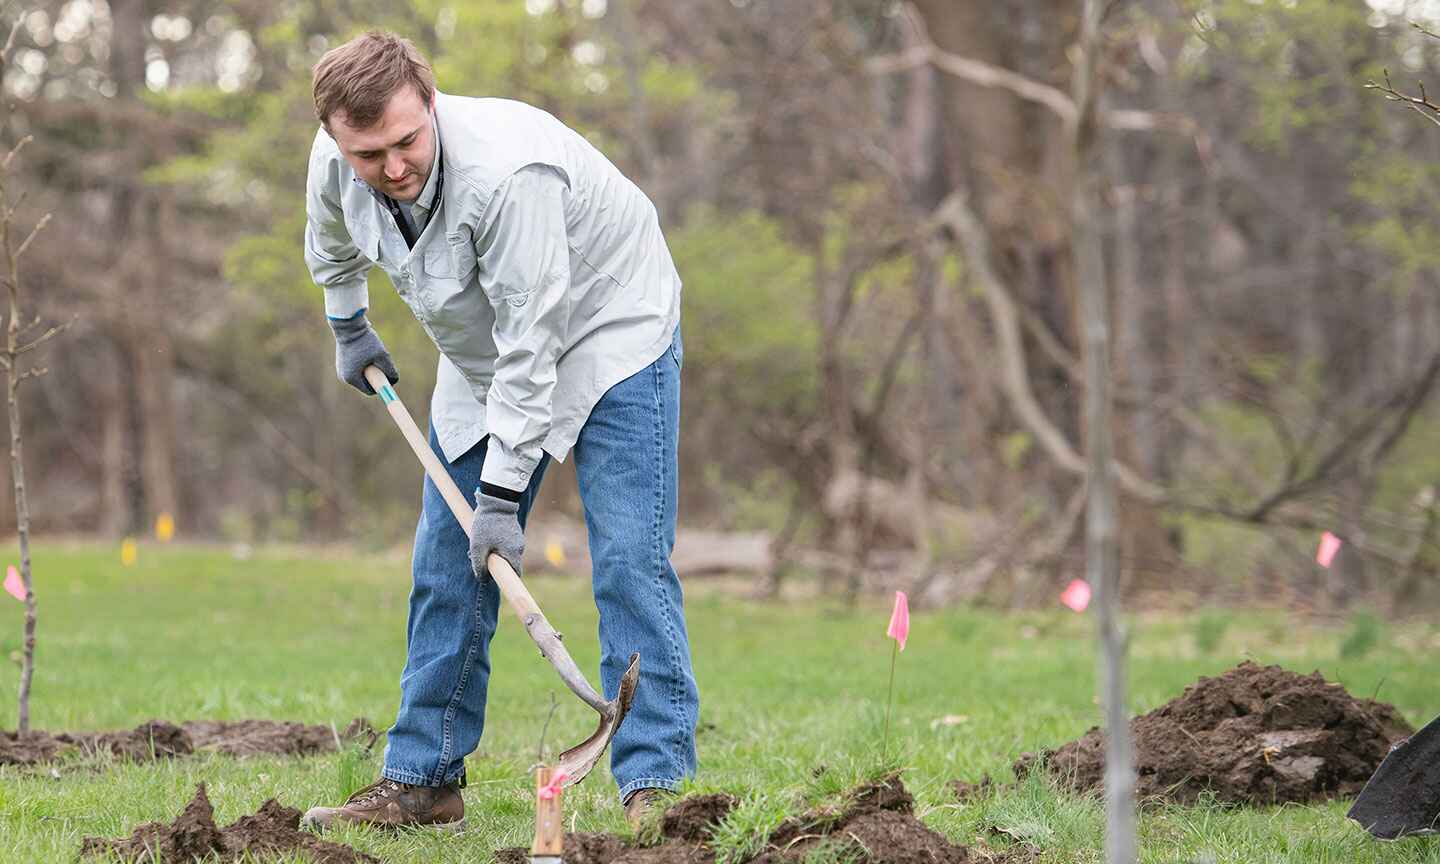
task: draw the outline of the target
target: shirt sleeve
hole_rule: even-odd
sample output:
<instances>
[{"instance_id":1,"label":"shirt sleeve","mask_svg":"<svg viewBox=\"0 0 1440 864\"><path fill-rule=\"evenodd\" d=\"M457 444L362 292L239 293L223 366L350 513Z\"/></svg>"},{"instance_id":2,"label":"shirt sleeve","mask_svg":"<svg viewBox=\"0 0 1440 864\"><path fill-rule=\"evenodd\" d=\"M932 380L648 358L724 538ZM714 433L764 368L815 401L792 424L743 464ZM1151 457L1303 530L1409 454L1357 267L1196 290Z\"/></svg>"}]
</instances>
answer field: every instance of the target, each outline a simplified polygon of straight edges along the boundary
<instances>
[{"instance_id":1,"label":"shirt sleeve","mask_svg":"<svg viewBox=\"0 0 1440 864\"><path fill-rule=\"evenodd\" d=\"M324 289L326 315L331 318L349 318L368 307L367 275L372 264L355 246L343 218L340 202L341 160L328 150L323 139L326 133L320 129L311 153L306 184L306 225L304 239L304 257L313 281Z\"/></svg>"},{"instance_id":2,"label":"shirt sleeve","mask_svg":"<svg viewBox=\"0 0 1440 864\"><path fill-rule=\"evenodd\" d=\"M542 457L542 444L551 427L556 367L569 318L570 278L569 249L565 218L566 180L556 169L537 164L523 168L500 185L487 211L488 223L476 243L479 282L495 311L494 340L498 353L494 375L486 400L486 428L490 436L481 478L483 482L523 492Z\"/></svg>"}]
</instances>

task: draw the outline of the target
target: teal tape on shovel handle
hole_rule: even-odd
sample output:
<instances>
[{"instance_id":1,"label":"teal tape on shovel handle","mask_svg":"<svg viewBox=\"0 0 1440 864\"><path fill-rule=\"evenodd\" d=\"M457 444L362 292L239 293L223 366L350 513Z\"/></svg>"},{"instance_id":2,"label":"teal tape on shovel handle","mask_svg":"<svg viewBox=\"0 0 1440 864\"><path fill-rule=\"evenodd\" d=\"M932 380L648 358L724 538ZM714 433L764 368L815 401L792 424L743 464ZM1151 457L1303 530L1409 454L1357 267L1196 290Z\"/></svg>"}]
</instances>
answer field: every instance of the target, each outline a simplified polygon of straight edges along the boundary
<instances>
[{"instance_id":1,"label":"teal tape on shovel handle","mask_svg":"<svg viewBox=\"0 0 1440 864\"><path fill-rule=\"evenodd\" d=\"M378 393L383 403L388 404L397 400L397 396L389 384L382 386Z\"/></svg>"}]
</instances>

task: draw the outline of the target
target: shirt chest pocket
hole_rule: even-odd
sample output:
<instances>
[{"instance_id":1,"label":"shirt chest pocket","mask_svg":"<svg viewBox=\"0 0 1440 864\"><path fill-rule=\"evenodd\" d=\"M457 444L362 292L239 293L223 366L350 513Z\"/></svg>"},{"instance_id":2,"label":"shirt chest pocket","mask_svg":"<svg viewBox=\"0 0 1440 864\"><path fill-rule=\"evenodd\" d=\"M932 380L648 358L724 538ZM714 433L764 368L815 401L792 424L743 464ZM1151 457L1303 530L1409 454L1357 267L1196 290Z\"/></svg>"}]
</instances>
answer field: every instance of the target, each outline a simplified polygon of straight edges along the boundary
<instances>
[{"instance_id":1,"label":"shirt chest pocket","mask_svg":"<svg viewBox=\"0 0 1440 864\"><path fill-rule=\"evenodd\" d=\"M476 283L476 255L468 240L451 233L442 242L438 237L430 243L419 258L423 275L416 300L439 341L447 341L445 337L459 338L480 328L487 332L492 315L487 299Z\"/></svg>"},{"instance_id":2,"label":"shirt chest pocket","mask_svg":"<svg viewBox=\"0 0 1440 864\"><path fill-rule=\"evenodd\" d=\"M468 238L459 232L447 234L443 242L437 240L430 243L423 256L423 266L426 276L437 279L452 279L462 283L470 281L473 277L477 264L475 251Z\"/></svg>"}]
</instances>

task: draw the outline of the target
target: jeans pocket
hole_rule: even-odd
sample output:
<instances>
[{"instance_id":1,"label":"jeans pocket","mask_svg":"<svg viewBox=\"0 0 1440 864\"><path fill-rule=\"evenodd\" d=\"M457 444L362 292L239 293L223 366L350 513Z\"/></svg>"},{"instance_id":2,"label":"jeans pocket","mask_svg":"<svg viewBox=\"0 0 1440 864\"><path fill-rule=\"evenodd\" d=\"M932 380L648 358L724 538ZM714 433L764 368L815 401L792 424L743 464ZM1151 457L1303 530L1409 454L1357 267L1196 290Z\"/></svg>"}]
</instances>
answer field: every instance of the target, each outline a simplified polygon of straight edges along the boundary
<instances>
[{"instance_id":1,"label":"jeans pocket","mask_svg":"<svg viewBox=\"0 0 1440 864\"><path fill-rule=\"evenodd\" d=\"M678 369L683 369L684 347L680 329L678 325L674 332L669 352Z\"/></svg>"}]
</instances>

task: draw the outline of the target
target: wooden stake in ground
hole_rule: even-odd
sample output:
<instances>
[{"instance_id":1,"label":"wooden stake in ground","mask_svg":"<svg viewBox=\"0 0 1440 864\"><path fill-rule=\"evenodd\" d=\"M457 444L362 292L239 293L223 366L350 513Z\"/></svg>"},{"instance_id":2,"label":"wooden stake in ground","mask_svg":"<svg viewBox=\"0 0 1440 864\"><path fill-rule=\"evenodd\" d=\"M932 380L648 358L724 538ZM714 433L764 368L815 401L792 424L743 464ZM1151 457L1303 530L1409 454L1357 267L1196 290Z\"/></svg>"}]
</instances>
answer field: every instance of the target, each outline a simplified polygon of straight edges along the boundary
<instances>
[{"instance_id":1,"label":"wooden stake in ground","mask_svg":"<svg viewBox=\"0 0 1440 864\"><path fill-rule=\"evenodd\" d=\"M1109 864L1133 864L1137 857L1136 820L1134 797L1135 784L1126 695L1125 639L1119 619L1115 486L1112 459L1110 344L1106 272L1100 228L1100 151L1098 111L1100 77L1096 70L1101 43L1100 28L1104 10L1102 0L1084 0L1073 86L1076 115L1072 128L1075 177L1071 206L1072 249L1083 313L1085 344L1085 403L1088 491L1086 540L1088 580L1097 590L1097 625L1103 661L1101 674L1106 736L1106 859Z\"/></svg>"},{"instance_id":2,"label":"wooden stake in ground","mask_svg":"<svg viewBox=\"0 0 1440 864\"><path fill-rule=\"evenodd\" d=\"M563 853L563 815L562 800L565 777L563 772L557 772L550 766L541 764L536 770L536 808L535 831L530 857L531 864L560 864Z\"/></svg>"},{"instance_id":3,"label":"wooden stake in ground","mask_svg":"<svg viewBox=\"0 0 1440 864\"><path fill-rule=\"evenodd\" d=\"M32 335L39 322L38 317L26 325L21 325L19 260L51 217L46 213L17 246L15 242L14 220L20 201L12 202L11 171L18 154L32 139L26 135L0 161L0 255L4 255L1 274L8 297L8 319L6 323L4 347L0 352L0 366L5 373L10 442L11 469L14 486L20 559L19 571L24 590L25 615L22 668L18 696L18 732L29 732L29 698L34 667L35 637L37 618L29 545L29 514L23 466L21 419L18 388L25 380L45 374L44 367L21 368L21 357L37 349L62 331L68 324L53 326L38 335ZM0 70L4 66L13 43L14 33L0 52Z\"/></svg>"}]
</instances>

